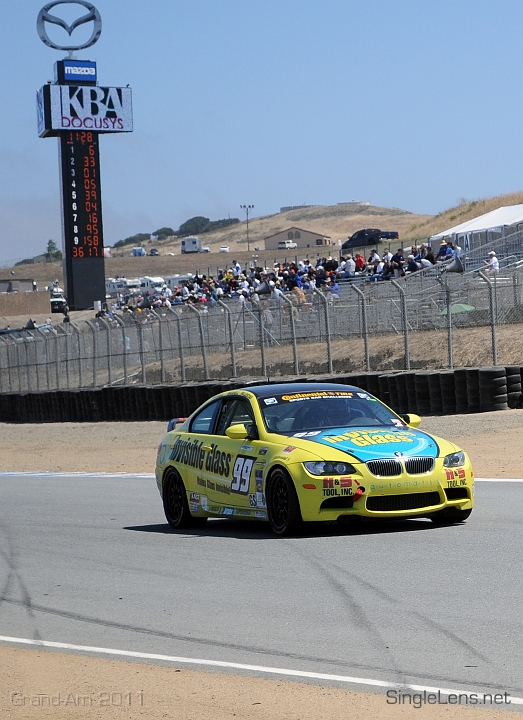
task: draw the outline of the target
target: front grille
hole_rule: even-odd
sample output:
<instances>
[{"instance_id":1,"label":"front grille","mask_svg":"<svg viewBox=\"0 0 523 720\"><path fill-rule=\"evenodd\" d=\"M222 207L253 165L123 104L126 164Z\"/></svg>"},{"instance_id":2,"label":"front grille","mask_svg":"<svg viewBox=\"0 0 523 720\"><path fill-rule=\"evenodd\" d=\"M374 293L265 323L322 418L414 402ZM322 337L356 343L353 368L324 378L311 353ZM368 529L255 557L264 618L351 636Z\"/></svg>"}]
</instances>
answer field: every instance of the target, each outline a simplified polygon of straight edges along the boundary
<instances>
[{"instance_id":1,"label":"front grille","mask_svg":"<svg viewBox=\"0 0 523 720\"><path fill-rule=\"evenodd\" d=\"M384 459L382 460L371 460L366 463L367 468L372 475L379 477L392 477L402 475L402 467L400 461L393 459Z\"/></svg>"},{"instance_id":2,"label":"front grille","mask_svg":"<svg viewBox=\"0 0 523 720\"><path fill-rule=\"evenodd\" d=\"M463 487L458 488L445 488L445 493L448 500L468 499L468 493L467 488Z\"/></svg>"},{"instance_id":3,"label":"front grille","mask_svg":"<svg viewBox=\"0 0 523 720\"><path fill-rule=\"evenodd\" d=\"M397 495L379 496L371 496L367 498L366 507L368 511L385 512L417 509L439 505L441 502L440 497L438 492L428 492L424 493L409 493Z\"/></svg>"},{"instance_id":4,"label":"front grille","mask_svg":"<svg viewBox=\"0 0 523 720\"><path fill-rule=\"evenodd\" d=\"M431 472L434 468L434 459L429 457L413 457L404 459L406 472L410 475L417 475L426 473Z\"/></svg>"}]
</instances>

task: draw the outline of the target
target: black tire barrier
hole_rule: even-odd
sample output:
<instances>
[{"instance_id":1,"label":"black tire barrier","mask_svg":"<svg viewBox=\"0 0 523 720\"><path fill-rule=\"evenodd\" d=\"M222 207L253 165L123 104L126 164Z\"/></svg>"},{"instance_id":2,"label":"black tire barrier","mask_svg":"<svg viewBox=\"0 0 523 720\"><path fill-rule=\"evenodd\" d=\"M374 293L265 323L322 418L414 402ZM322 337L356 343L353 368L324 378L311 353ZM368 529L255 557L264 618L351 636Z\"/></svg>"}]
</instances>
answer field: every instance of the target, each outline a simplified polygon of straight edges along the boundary
<instances>
[{"instance_id":1,"label":"black tire barrier","mask_svg":"<svg viewBox=\"0 0 523 720\"><path fill-rule=\"evenodd\" d=\"M456 406L456 413L461 414L468 413L468 399L466 375L468 369L464 368L461 368L454 370Z\"/></svg>"},{"instance_id":2,"label":"black tire barrier","mask_svg":"<svg viewBox=\"0 0 523 720\"><path fill-rule=\"evenodd\" d=\"M415 380L417 373L416 371L407 371L401 374L402 380L405 386L404 402L405 404L403 413L409 413L418 414L418 408L416 399Z\"/></svg>"},{"instance_id":3,"label":"black tire barrier","mask_svg":"<svg viewBox=\"0 0 523 720\"><path fill-rule=\"evenodd\" d=\"M456 413L456 395L455 376L454 371L449 370L447 371L443 371L439 373L439 378L442 402L442 414L448 415Z\"/></svg>"},{"instance_id":4,"label":"black tire barrier","mask_svg":"<svg viewBox=\"0 0 523 720\"><path fill-rule=\"evenodd\" d=\"M479 381L479 368L466 368L466 380L468 404L468 413L475 413L480 412L481 408L480 404Z\"/></svg>"},{"instance_id":5,"label":"black tire barrier","mask_svg":"<svg viewBox=\"0 0 523 720\"><path fill-rule=\"evenodd\" d=\"M415 376L415 390L416 402L419 415L430 415L431 411L429 380L429 372L418 372Z\"/></svg>"},{"instance_id":6,"label":"black tire barrier","mask_svg":"<svg viewBox=\"0 0 523 720\"><path fill-rule=\"evenodd\" d=\"M498 368L483 367L478 369L480 410L484 412L496 410L507 409L508 407L507 387L505 371L504 367Z\"/></svg>"},{"instance_id":7,"label":"black tire barrier","mask_svg":"<svg viewBox=\"0 0 523 720\"><path fill-rule=\"evenodd\" d=\"M430 406L430 411L432 415L442 414L442 398L440 380L438 372L435 371L428 373L429 398Z\"/></svg>"},{"instance_id":8,"label":"black tire barrier","mask_svg":"<svg viewBox=\"0 0 523 720\"><path fill-rule=\"evenodd\" d=\"M390 407L390 395L388 378L388 374L381 374L378 378L378 383L379 389L376 395L380 400Z\"/></svg>"},{"instance_id":9,"label":"black tire barrier","mask_svg":"<svg viewBox=\"0 0 523 720\"><path fill-rule=\"evenodd\" d=\"M240 378L224 382L213 381L171 386L147 386L135 385L76 390L59 390L47 392L0 393L0 422L76 422L169 420L173 417L187 417L204 401L223 391L263 384L263 381L242 382ZM400 414L415 413L420 415L466 413L523 407L522 378L523 366L499 366L480 368L459 368L454 370L352 374L307 378L306 381L329 382L355 386L379 398Z\"/></svg>"}]
</instances>

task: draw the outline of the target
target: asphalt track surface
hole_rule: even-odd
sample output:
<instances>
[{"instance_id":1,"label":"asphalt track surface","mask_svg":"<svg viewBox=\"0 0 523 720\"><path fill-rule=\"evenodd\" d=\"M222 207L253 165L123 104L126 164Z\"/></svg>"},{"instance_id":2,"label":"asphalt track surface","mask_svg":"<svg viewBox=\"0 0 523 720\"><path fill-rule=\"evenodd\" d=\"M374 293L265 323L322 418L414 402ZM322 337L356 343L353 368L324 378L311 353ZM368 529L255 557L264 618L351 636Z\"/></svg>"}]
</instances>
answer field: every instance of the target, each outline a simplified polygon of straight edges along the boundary
<instances>
[{"instance_id":1,"label":"asphalt track surface","mask_svg":"<svg viewBox=\"0 0 523 720\"><path fill-rule=\"evenodd\" d=\"M153 477L145 476L113 476L5 474L0 477L0 636L85 646L124 649L133 652L292 670L306 673L359 678L381 682L523 696L522 613L523 482L477 482L476 508L465 525L440 528L425 520L364 524L362 529L350 534L335 527L315 527L296 539L275 538L264 524L211 520L204 530L174 533L167 527Z\"/></svg>"}]
</instances>

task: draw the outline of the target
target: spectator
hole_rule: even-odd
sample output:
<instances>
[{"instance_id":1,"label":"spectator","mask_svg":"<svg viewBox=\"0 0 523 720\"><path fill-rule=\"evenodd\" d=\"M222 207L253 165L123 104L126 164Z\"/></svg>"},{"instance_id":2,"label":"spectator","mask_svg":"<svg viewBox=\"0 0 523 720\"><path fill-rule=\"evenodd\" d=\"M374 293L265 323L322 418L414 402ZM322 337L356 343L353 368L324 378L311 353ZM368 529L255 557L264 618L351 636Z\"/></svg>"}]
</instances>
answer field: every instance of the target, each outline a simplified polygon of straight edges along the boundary
<instances>
[{"instance_id":1,"label":"spectator","mask_svg":"<svg viewBox=\"0 0 523 720\"><path fill-rule=\"evenodd\" d=\"M491 274L499 272L499 260L497 259L495 251L490 251L488 254L488 260L484 260L483 263L487 266L485 271Z\"/></svg>"},{"instance_id":2,"label":"spectator","mask_svg":"<svg viewBox=\"0 0 523 720\"><path fill-rule=\"evenodd\" d=\"M353 255L348 255L345 264L344 270L341 276L342 278L353 277L355 276L356 264L352 256Z\"/></svg>"},{"instance_id":3,"label":"spectator","mask_svg":"<svg viewBox=\"0 0 523 720\"><path fill-rule=\"evenodd\" d=\"M392 269L393 267L395 277L400 277L404 275L404 267L405 261L402 250L400 247L392 257L391 260Z\"/></svg>"},{"instance_id":4,"label":"spectator","mask_svg":"<svg viewBox=\"0 0 523 720\"><path fill-rule=\"evenodd\" d=\"M415 257L413 254L409 254L407 258L406 271L410 272L411 273L416 272L420 269L420 265L416 262Z\"/></svg>"},{"instance_id":5,"label":"spectator","mask_svg":"<svg viewBox=\"0 0 523 720\"><path fill-rule=\"evenodd\" d=\"M447 245L446 241L442 241L436 257L436 261L438 262L442 261L446 259Z\"/></svg>"},{"instance_id":6,"label":"spectator","mask_svg":"<svg viewBox=\"0 0 523 720\"><path fill-rule=\"evenodd\" d=\"M357 253L355 256L355 264L356 272L360 273L365 270L366 266L365 260L363 256L361 254Z\"/></svg>"}]
</instances>

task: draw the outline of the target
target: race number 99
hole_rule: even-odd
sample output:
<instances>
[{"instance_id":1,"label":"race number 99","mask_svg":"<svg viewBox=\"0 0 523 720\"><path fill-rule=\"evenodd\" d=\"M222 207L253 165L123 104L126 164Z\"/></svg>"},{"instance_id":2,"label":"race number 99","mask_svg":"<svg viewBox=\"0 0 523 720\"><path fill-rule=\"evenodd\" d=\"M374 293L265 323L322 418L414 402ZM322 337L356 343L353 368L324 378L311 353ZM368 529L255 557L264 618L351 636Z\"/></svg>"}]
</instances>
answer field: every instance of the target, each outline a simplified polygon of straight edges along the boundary
<instances>
[{"instance_id":1,"label":"race number 99","mask_svg":"<svg viewBox=\"0 0 523 720\"><path fill-rule=\"evenodd\" d=\"M231 487L232 492L247 494L249 490L251 472L254 462L254 458L242 456L238 455L233 468L233 475Z\"/></svg>"}]
</instances>

